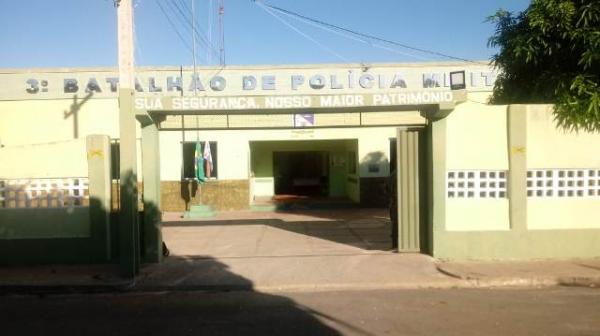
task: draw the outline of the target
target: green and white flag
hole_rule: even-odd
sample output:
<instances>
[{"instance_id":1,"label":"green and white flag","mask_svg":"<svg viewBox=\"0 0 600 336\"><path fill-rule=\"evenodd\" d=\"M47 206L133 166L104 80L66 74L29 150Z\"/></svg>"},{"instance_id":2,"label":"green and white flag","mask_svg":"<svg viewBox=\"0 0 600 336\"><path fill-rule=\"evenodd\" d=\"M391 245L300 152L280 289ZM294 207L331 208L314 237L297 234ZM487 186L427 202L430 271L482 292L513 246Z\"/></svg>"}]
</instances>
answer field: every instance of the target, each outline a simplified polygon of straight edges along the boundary
<instances>
[{"instance_id":1,"label":"green and white flag","mask_svg":"<svg viewBox=\"0 0 600 336\"><path fill-rule=\"evenodd\" d=\"M195 167L194 165L196 179L200 182L204 182L206 178L205 176L204 169L204 162L203 153L200 141L196 142L194 157L194 159Z\"/></svg>"}]
</instances>

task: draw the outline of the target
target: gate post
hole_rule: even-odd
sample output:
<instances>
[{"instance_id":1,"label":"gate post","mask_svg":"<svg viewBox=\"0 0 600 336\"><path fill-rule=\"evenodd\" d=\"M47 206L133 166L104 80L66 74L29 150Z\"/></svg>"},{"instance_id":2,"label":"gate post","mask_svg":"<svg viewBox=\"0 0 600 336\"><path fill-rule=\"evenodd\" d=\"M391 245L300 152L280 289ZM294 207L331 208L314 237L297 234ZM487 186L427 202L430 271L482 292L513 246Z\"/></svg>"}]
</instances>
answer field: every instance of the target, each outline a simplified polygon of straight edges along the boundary
<instances>
[{"instance_id":1,"label":"gate post","mask_svg":"<svg viewBox=\"0 0 600 336\"><path fill-rule=\"evenodd\" d=\"M157 263L162 260L161 210L160 209L161 200L160 177L159 132L156 124L151 119L141 121L142 131L142 164L143 186L143 203L144 207L143 218L143 260L146 262Z\"/></svg>"},{"instance_id":2,"label":"gate post","mask_svg":"<svg viewBox=\"0 0 600 336\"><path fill-rule=\"evenodd\" d=\"M396 171L397 175L396 181L397 203L398 247L398 252L420 252L420 211L419 178L419 135L418 131L412 130L398 129L396 139L397 157Z\"/></svg>"},{"instance_id":3,"label":"gate post","mask_svg":"<svg viewBox=\"0 0 600 336\"><path fill-rule=\"evenodd\" d=\"M91 235L98 253L98 259L109 261L111 258L111 243L110 220L111 198L111 186L110 163L111 153L110 140L107 135L87 135L86 142L88 169Z\"/></svg>"}]
</instances>

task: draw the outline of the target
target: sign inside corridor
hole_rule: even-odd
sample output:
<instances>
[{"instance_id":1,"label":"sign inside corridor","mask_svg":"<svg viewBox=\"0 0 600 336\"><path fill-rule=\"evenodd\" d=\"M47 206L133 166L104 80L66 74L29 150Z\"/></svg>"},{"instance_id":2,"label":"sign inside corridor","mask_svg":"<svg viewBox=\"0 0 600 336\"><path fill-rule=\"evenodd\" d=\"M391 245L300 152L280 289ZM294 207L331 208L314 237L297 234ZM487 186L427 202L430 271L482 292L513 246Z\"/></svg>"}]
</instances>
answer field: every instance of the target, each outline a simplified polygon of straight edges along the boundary
<instances>
[{"instance_id":1,"label":"sign inside corridor","mask_svg":"<svg viewBox=\"0 0 600 336\"><path fill-rule=\"evenodd\" d=\"M273 109L297 109L351 107L376 106L411 105L436 104L452 102L454 97L452 91L419 91L410 92L379 94L328 95L266 96L203 97L171 97L167 99L156 97L136 97L135 102L135 108L139 110L240 110Z\"/></svg>"}]
</instances>

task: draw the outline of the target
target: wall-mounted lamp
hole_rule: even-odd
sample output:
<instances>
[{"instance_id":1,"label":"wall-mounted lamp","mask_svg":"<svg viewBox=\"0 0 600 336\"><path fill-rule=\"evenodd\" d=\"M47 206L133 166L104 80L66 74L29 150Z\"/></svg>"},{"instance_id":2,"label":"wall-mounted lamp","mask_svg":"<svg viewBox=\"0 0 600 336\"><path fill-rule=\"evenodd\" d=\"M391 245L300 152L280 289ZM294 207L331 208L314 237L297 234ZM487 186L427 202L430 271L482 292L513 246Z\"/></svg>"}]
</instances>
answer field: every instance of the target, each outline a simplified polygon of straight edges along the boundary
<instances>
[{"instance_id":1,"label":"wall-mounted lamp","mask_svg":"<svg viewBox=\"0 0 600 336\"><path fill-rule=\"evenodd\" d=\"M466 88L465 73L465 71L456 71L454 72L450 72L450 86L451 90L462 90Z\"/></svg>"}]
</instances>

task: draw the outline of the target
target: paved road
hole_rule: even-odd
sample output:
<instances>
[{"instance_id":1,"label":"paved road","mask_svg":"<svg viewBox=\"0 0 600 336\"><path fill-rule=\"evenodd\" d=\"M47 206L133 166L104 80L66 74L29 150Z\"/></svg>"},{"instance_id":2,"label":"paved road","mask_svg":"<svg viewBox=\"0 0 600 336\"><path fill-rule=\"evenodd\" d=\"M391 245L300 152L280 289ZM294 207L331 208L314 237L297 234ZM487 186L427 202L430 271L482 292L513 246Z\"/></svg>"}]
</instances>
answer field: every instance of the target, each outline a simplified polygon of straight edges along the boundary
<instances>
[{"instance_id":1,"label":"paved road","mask_svg":"<svg viewBox=\"0 0 600 336\"><path fill-rule=\"evenodd\" d=\"M32 297L0 297L0 327L3 335L266 335L519 335L600 335L600 290L579 288L553 288L519 290L497 289L395 290L297 293L281 293L235 292L213 293L192 292L107 295L83 295Z\"/></svg>"}]
</instances>

